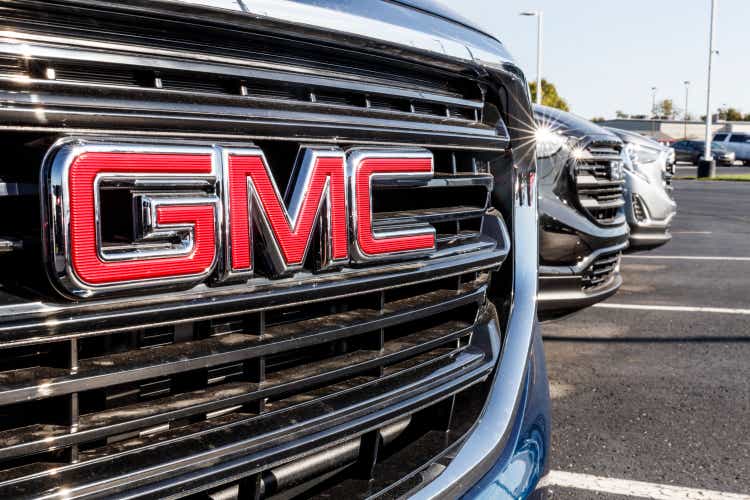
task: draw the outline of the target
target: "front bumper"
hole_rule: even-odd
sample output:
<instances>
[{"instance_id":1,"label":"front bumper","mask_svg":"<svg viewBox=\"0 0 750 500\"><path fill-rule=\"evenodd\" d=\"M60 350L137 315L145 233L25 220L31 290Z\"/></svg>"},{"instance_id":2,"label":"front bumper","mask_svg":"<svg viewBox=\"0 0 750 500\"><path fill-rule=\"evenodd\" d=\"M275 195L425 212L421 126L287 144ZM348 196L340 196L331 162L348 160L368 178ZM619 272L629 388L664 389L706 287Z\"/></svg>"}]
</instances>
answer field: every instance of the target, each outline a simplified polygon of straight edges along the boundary
<instances>
[{"instance_id":1,"label":"front bumper","mask_svg":"<svg viewBox=\"0 0 750 500\"><path fill-rule=\"evenodd\" d=\"M577 311L601 301L614 294L623 283L618 271L613 274L610 279L596 287L588 290L584 289L584 274L600 256L623 251L628 245L628 227L623 216L621 224L603 227L595 224L569 206L561 203L558 199L544 196L540 198L541 257L544 264L539 268L539 282L538 305L540 319L544 320ZM575 258L575 264L568 263L571 258Z\"/></svg>"},{"instance_id":2,"label":"front bumper","mask_svg":"<svg viewBox=\"0 0 750 500\"><path fill-rule=\"evenodd\" d=\"M661 183L657 184L650 183L640 177L626 171L626 214L630 228L630 250L646 249L660 246L671 240L670 228L677 209L676 203L669 195ZM636 203L640 204L640 210L636 208Z\"/></svg>"},{"instance_id":3,"label":"front bumper","mask_svg":"<svg viewBox=\"0 0 750 500\"><path fill-rule=\"evenodd\" d=\"M732 153L725 153L717 155L716 158L717 162L723 165L732 165L736 160L736 155L733 151Z\"/></svg>"},{"instance_id":4,"label":"front bumper","mask_svg":"<svg viewBox=\"0 0 750 500\"><path fill-rule=\"evenodd\" d=\"M619 265L605 283L589 290L584 289L584 274L600 256L622 252L629 244L625 242L611 247L602 248L594 252L576 266L540 266L539 277L540 284L538 296L540 319L544 320L550 319L582 309L602 301L616 293L622 284L622 278L619 271Z\"/></svg>"}]
</instances>

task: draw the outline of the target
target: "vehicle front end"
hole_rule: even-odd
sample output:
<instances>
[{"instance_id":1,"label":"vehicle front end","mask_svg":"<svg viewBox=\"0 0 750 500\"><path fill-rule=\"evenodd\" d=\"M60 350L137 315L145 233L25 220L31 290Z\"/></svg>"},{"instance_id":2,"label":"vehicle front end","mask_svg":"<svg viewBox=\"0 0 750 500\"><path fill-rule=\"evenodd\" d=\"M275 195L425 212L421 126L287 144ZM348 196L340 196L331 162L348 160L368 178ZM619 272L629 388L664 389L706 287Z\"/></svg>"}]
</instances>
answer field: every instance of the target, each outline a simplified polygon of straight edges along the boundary
<instances>
[{"instance_id":1,"label":"vehicle front end","mask_svg":"<svg viewBox=\"0 0 750 500\"><path fill-rule=\"evenodd\" d=\"M713 155L716 160L718 164L725 166L732 166L735 162L737 160L737 156L736 152L729 150L722 144L714 143L716 144L711 147L714 148Z\"/></svg>"},{"instance_id":2,"label":"vehicle front end","mask_svg":"<svg viewBox=\"0 0 750 500\"><path fill-rule=\"evenodd\" d=\"M657 143L634 133L610 128L626 143L625 175L626 185L625 191L626 213L630 230L630 250L641 250L652 249L663 245L671 240L670 227L677 211L672 184L672 173L669 166L672 154L669 148L665 148Z\"/></svg>"},{"instance_id":3,"label":"vehicle front end","mask_svg":"<svg viewBox=\"0 0 750 500\"><path fill-rule=\"evenodd\" d=\"M614 294L622 284L619 267L621 253L628 245L628 227L624 212L623 145L619 138L601 127L568 113L541 106L534 106L537 125L537 160L539 172L540 250L540 275L539 312L543 319L555 317L587 307Z\"/></svg>"},{"instance_id":4,"label":"vehicle front end","mask_svg":"<svg viewBox=\"0 0 750 500\"><path fill-rule=\"evenodd\" d=\"M548 385L536 313L538 249L536 169L527 82L500 42L462 23L402 2L152 1L22 0L2 6L5 30L0 41L1 140L6 147L0 202L9 216L0 221L0 351L0 412L0 497L193 498L390 497L441 498L533 496L547 466L550 426Z\"/></svg>"}]
</instances>

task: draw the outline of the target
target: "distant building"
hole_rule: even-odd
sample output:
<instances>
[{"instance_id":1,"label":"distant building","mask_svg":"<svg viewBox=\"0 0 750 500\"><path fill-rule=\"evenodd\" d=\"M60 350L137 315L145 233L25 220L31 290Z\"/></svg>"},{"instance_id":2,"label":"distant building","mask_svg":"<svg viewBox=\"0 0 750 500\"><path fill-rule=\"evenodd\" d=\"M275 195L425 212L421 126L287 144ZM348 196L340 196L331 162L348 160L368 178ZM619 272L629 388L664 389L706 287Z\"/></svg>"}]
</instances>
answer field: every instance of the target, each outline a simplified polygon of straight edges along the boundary
<instances>
[{"instance_id":1,"label":"distant building","mask_svg":"<svg viewBox=\"0 0 750 500\"><path fill-rule=\"evenodd\" d=\"M686 138L688 139L703 140L705 132L705 122L692 120L687 122L680 120L642 119L611 119L598 123L599 125L632 131L655 139L661 142L670 142ZM712 133L723 132L750 132L750 122L738 122L716 121L712 124Z\"/></svg>"}]
</instances>

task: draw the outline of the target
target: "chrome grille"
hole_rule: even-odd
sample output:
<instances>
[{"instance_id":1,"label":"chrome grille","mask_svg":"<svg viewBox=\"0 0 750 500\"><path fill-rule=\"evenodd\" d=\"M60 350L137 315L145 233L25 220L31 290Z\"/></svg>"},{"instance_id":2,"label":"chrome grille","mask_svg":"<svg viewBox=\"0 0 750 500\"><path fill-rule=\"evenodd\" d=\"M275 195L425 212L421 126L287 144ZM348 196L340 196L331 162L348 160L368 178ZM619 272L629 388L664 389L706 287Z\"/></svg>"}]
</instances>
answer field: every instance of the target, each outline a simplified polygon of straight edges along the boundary
<instances>
[{"instance_id":1,"label":"chrome grille","mask_svg":"<svg viewBox=\"0 0 750 500\"><path fill-rule=\"evenodd\" d=\"M502 123L486 123L484 94L473 76L430 68L405 72L398 61L338 52L330 47L209 28L186 34L170 21L101 19L76 16L43 5L44 17L15 7L1 7L9 32L0 38L0 93L9 105L0 109L11 136L1 137L14 161L2 166L0 205L18 216L0 223L0 349L4 354L0 374L0 497L61 493L74 488L105 496L154 487L164 497L195 493L215 495L227 488L255 497L295 491L314 474L339 476L328 491L359 480L386 490L449 451L476 419L484 396L482 383L493 373L500 344L479 327L486 318L488 280L508 256L510 239L501 217L490 205L496 165L508 144ZM337 143L344 149L372 143L385 147L428 146L435 158L435 177L424 187L375 184L375 225L384 230L428 222L436 228L438 252L422 260L348 267L328 273L303 272L277 280L264 273L263 262L250 282L111 301L66 303L51 292L41 271L38 176L42 155L61 132L100 136L125 135L151 141L166 136L199 142L257 143L279 168L272 173L282 187L299 144ZM111 238L126 238L122 228L114 227ZM110 214L124 213L113 198ZM305 475L291 477L303 460Z\"/></svg>"},{"instance_id":2,"label":"chrome grille","mask_svg":"<svg viewBox=\"0 0 750 500\"><path fill-rule=\"evenodd\" d=\"M579 201L582 207L595 222L605 225L619 223L625 201L623 193L624 180L619 176L613 176L613 171L617 170L621 171L622 161L619 144L599 143L594 143L587 146L581 158L576 160L575 164L576 184Z\"/></svg>"}]
</instances>

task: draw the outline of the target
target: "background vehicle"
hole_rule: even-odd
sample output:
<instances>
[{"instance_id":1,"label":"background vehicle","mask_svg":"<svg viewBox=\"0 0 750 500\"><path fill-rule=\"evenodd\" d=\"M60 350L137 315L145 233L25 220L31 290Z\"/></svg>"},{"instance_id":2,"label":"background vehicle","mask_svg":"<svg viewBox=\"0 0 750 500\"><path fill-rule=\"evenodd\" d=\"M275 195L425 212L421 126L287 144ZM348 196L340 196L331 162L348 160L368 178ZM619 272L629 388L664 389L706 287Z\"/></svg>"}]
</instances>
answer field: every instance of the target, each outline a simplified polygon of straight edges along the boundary
<instances>
[{"instance_id":1,"label":"background vehicle","mask_svg":"<svg viewBox=\"0 0 750 500\"><path fill-rule=\"evenodd\" d=\"M672 147L675 151L676 157L676 161L689 162L697 165L705 151L705 145L704 141L683 140L674 143ZM735 162L737 158L735 153L727 148L724 143L718 142L712 142L712 155L719 164L730 166Z\"/></svg>"},{"instance_id":2,"label":"background vehicle","mask_svg":"<svg viewBox=\"0 0 750 500\"><path fill-rule=\"evenodd\" d=\"M635 133L618 129L608 128L625 142L625 178L626 182L625 193L625 211L630 229L630 250L638 250L654 248L666 243L672 238L669 229L676 212L677 206L673 198L672 175L670 164L673 157L673 151L652 140Z\"/></svg>"},{"instance_id":3,"label":"background vehicle","mask_svg":"<svg viewBox=\"0 0 750 500\"><path fill-rule=\"evenodd\" d=\"M603 300L616 292L623 282L618 271L621 253L628 246L628 225L624 214L623 143L616 135L593 123L569 113L542 106L533 106L537 127L537 160L539 173L540 249L540 283L539 302L540 318L545 319L569 313Z\"/></svg>"},{"instance_id":4,"label":"background vehicle","mask_svg":"<svg viewBox=\"0 0 750 500\"><path fill-rule=\"evenodd\" d=\"M256 498L312 496L363 497L373 495L458 498L468 491L528 496L545 470L549 446L549 397L536 311L538 243L534 150L524 133L532 129L527 82L500 42L421 1L238 2L210 0L129 2L20 0L4 6L0 72L3 160L0 170L2 208L0 258L0 413L0 497ZM315 204L295 203L314 190L296 190L310 181L322 186ZM406 255L399 245L416 234L428 244ZM310 175L312 159L324 158L324 180ZM311 224L294 232L300 213ZM342 245L344 252L332 252L333 233Z\"/></svg>"},{"instance_id":5,"label":"background vehicle","mask_svg":"<svg viewBox=\"0 0 750 500\"><path fill-rule=\"evenodd\" d=\"M721 133L715 134L713 139L714 143L719 143L725 149L734 153L737 161L742 161L745 165L750 164L750 133L739 133L734 132L730 133Z\"/></svg>"}]
</instances>

